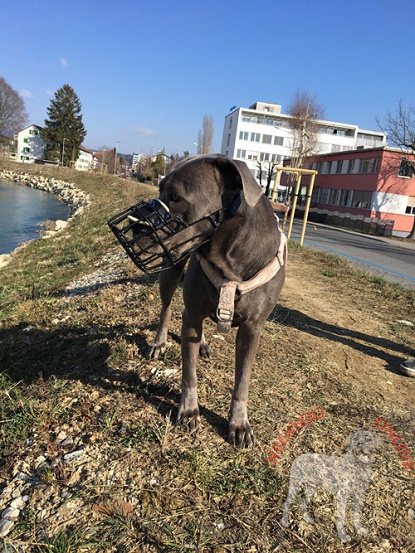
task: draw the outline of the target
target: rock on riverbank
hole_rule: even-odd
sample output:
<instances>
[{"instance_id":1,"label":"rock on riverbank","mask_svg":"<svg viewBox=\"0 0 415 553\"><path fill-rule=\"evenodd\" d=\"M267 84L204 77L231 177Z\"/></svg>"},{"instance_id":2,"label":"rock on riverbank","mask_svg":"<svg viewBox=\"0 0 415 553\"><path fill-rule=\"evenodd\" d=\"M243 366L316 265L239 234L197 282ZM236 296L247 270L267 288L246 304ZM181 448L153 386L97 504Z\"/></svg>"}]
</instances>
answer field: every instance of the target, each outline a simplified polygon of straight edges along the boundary
<instances>
[{"instance_id":1,"label":"rock on riverbank","mask_svg":"<svg viewBox=\"0 0 415 553\"><path fill-rule=\"evenodd\" d=\"M67 204L70 210L70 218L83 212L85 208L91 204L90 196L83 191L76 188L74 184L66 182L53 178L46 177L38 175L38 176L26 174L9 170L0 170L0 178L8 180L54 194L66 204Z\"/></svg>"}]
</instances>

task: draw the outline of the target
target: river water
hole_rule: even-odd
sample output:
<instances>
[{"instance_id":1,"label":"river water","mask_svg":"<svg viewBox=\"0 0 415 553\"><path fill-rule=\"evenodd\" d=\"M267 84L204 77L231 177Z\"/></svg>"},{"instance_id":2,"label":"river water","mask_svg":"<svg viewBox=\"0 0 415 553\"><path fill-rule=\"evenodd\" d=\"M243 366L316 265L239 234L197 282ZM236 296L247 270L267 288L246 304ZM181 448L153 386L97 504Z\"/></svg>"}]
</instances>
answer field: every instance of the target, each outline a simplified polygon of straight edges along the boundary
<instances>
[{"instance_id":1,"label":"river water","mask_svg":"<svg viewBox=\"0 0 415 553\"><path fill-rule=\"evenodd\" d=\"M50 193L34 189L28 186L17 184L11 181L0 179L0 255L10 253L21 243L38 237L42 227L41 223L47 219L54 220L60 219L65 221L68 217L69 211L67 206Z\"/></svg>"}]
</instances>

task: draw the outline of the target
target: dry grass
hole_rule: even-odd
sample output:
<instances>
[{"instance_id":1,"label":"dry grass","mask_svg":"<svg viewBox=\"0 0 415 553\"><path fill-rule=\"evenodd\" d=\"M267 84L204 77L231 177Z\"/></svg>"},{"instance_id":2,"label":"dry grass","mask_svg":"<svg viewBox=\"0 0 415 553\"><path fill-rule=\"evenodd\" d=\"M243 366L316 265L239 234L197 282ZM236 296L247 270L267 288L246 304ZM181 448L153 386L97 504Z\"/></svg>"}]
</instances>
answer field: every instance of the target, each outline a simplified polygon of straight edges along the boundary
<instances>
[{"instance_id":1,"label":"dry grass","mask_svg":"<svg viewBox=\"0 0 415 553\"><path fill-rule=\"evenodd\" d=\"M335 257L311 252L291 244L287 283L278 306L265 326L250 391L249 417L256 436L255 448L238 451L226 443L228 409L233 382L234 334L224 340L209 321L205 331L212 350L211 359L199 362L199 390L202 424L197 434L185 434L173 424L180 392L180 293L175 297L170 346L162 359L147 362L144 353L155 331L160 306L156 278L139 274L128 259L110 257L119 250L104 226L108 217L141 196L154 196L154 189L107 179L77 183L95 195L97 206L69 227L66 240L55 238L29 244L1 274L2 325L0 332L0 494L20 470L38 479L29 489L26 506L5 542L24 551L64 553L73 551L118 552L343 552L414 552L414 520L407 514L414 506L414 471L403 472L400 457L386 437L377 456L362 515L369 536L360 538L347 523L353 541L343 545L336 534L334 499L321 490L311 505L316 524L306 524L294 507L289 530L281 526L282 507L286 496L291 464L298 455L308 452L342 455L350 432L364 428L381 434L375 427L376 418L384 417L404 438L415 458L414 381L399 375L395 367L402 358L414 358L414 327L402 325L402 319L414 323L415 293L360 274ZM272 444L292 420L319 407L325 410L325 417L303 428L287 444L277 464L267 462ZM111 283L68 295L63 291L72 279L104 269L117 275ZM83 450L83 457L65 464L62 456L74 450ZM70 450L61 444L57 437L63 430L73 441ZM42 470L38 463L41 455L46 459Z\"/></svg>"}]
</instances>

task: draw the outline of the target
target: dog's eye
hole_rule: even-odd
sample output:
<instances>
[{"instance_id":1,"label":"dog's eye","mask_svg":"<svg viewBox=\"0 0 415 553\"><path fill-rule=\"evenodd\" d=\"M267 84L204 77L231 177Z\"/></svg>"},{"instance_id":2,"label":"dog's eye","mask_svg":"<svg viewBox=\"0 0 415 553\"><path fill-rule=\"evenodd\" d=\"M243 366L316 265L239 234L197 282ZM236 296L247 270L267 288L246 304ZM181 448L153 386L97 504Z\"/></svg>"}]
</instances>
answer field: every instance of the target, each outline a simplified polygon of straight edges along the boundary
<instances>
[{"instance_id":1,"label":"dog's eye","mask_svg":"<svg viewBox=\"0 0 415 553\"><path fill-rule=\"evenodd\" d=\"M180 200L180 197L176 192L172 192L171 199L172 201L176 202Z\"/></svg>"}]
</instances>

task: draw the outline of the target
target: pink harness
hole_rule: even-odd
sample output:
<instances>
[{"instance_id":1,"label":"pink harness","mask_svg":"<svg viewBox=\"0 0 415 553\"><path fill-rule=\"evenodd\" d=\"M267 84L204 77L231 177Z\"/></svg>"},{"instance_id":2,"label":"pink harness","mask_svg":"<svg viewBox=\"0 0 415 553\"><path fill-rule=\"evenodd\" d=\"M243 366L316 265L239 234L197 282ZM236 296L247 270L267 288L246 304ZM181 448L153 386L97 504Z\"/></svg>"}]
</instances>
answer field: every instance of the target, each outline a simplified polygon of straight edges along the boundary
<instances>
[{"instance_id":1,"label":"pink harness","mask_svg":"<svg viewBox=\"0 0 415 553\"><path fill-rule=\"evenodd\" d=\"M225 334L229 332L231 328L234 312L235 295L237 290L242 295L255 289L269 282L287 262L287 241L285 235L281 232L281 239L279 248L275 258L265 267L249 280L241 282L227 280L220 271L212 266L207 259L197 254L197 258L203 271L208 279L215 287L219 293L219 300L216 314L218 322L217 327L218 332Z\"/></svg>"}]
</instances>

